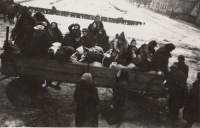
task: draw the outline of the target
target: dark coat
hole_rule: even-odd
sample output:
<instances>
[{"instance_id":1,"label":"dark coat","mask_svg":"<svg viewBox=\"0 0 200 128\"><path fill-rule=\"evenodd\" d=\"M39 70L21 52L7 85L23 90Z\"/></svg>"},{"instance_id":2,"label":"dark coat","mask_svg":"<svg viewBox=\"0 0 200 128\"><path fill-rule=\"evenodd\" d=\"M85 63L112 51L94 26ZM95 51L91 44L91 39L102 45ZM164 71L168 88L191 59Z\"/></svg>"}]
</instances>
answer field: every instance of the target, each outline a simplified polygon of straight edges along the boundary
<instances>
[{"instance_id":1,"label":"dark coat","mask_svg":"<svg viewBox=\"0 0 200 128\"><path fill-rule=\"evenodd\" d=\"M125 107L127 100L128 102L129 89L128 89L130 85L128 73L122 71L121 75L120 77L116 77L116 81L115 86L113 89L113 95L112 104L114 107L114 114L111 116L115 116L113 117L116 121L116 122L120 123L123 119L124 112L126 105Z\"/></svg>"},{"instance_id":2,"label":"dark coat","mask_svg":"<svg viewBox=\"0 0 200 128\"><path fill-rule=\"evenodd\" d=\"M131 63L133 58L132 57L132 49L130 45L128 45L127 51L125 53L119 54L115 57L115 61L119 62L117 63L120 64L121 64L125 66L130 64Z\"/></svg>"},{"instance_id":3,"label":"dark coat","mask_svg":"<svg viewBox=\"0 0 200 128\"><path fill-rule=\"evenodd\" d=\"M82 45L88 48L94 47L95 45L92 40L90 36L83 36L83 38L82 36L80 40L81 44Z\"/></svg>"},{"instance_id":4,"label":"dark coat","mask_svg":"<svg viewBox=\"0 0 200 128\"><path fill-rule=\"evenodd\" d=\"M46 57L44 56L48 53L48 49L52 46L53 40L52 42L51 35L45 30L33 30L35 31L31 34L25 37L22 42L23 46L21 49L22 54L32 57L37 57L41 58Z\"/></svg>"},{"instance_id":5,"label":"dark coat","mask_svg":"<svg viewBox=\"0 0 200 128\"><path fill-rule=\"evenodd\" d=\"M57 43L58 42L62 42L63 38L63 36L61 32L57 26L57 23L54 22L55 25L56 23L56 28L53 28L53 31L55 35Z\"/></svg>"},{"instance_id":6,"label":"dark coat","mask_svg":"<svg viewBox=\"0 0 200 128\"><path fill-rule=\"evenodd\" d=\"M77 36L80 37L80 31L78 31L76 36L74 33L72 33L66 34L61 43L62 43L62 46L70 46L74 48L75 49L76 49L81 46L81 42L79 40L78 43L75 39Z\"/></svg>"},{"instance_id":7,"label":"dark coat","mask_svg":"<svg viewBox=\"0 0 200 128\"><path fill-rule=\"evenodd\" d=\"M181 108L185 105L187 100L188 94L187 82L185 74L181 71L179 70L176 70L172 71L168 74L167 79L166 86L168 87L169 97L170 95L168 103L169 104L169 108L171 116L176 117L178 116L179 110Z\"/></svg>"},{"instance_id":8,"label":"dark coat","mask_svg":"<svg viewBox=\"0 0 200 128\"><path fill-rule=\"evenodd\" d=\"M161 71L166 72L166 71L168 67L169 59L171 56L171 54L170 53L166 51L165 47L162 47L158 49L153 56L152 61L152 69L156 71Z\"/></svg>"},{"instance_id":9,"label":"dark coat","mask_svg":"<svg viewBox=\"0 0 200 128\"><path fill-rule=\"evenodd\" d=\"M156 71L161 71L165 73L166 75L168 72L168 68L169 58L171 57L171 53L170 52L175 49L175 46L174 45L170 43L171 44L166 44L166 45L158 49L154 54L152 58L152 64L151 62L152 66L152 69Z\"/></svg>"},{"instance_id":10,"label":"dark coat","mask_svg":"<svg viewBox=\"0 0 200 128\"><path fill-rule=\"evenodd\" d=\"M178 62L173 63L176 65L177 65L178 69L183 72L186 76L186 78L188 78L188 74L189 70L188 64L187 66L185 63L182 64Z\"/></svg>"},{"instance_id":11,"label":"dark coat","mask_svg":"<svg viewBox=\"0 0 200 128\"><path fill-rule=\"evenodd\" d=\"M187 120L190 123L199 123L200 119L200 111L199 107L200 95L200 83L199 81L195 81L193 84L193 86L190 90L188 100L185 107L183 111L183 119Z\"/></svg>"},{"instance_id":12,"label":"dark coat","mask_svg":"<svg viewBox=\"0 0 200 128\"><path fill-rule=\"evenodd\" d=\"M96 46L100 46L104 51L105 52L109 50L110 48L109 41L109 37L107 35L105 30L103 29L102 28L103 34L102 35L98 34L93 38L93 41Z\"/></svg>"},{"instance_id":13,"label":"dark coat","mask_svg":"<svg viewBox=\"0 0 200 128\"><path fill-rule=\"evenodd\" d=\"M99 29L104 28L103 24L100 20L99 24L96 25L96 28L93 29L93 25L97 23L95 21L88 26L90 37L93 37L98 33Z\"/></svg>"},{"instance_id":14,"label":"dark coat","mask_svg":"<svg viewBox=\"0 0 200 128\"><path fill-rule=\"evenodd\" d=\"M14 44L19 45L17 46L21 46L21 42L24 37L31 32L32 32L33 27L35 26L36 22L33 17L29 16L27 13L23 13L21 16L21 17L17 23L12 31L11 36L12 40L14 40Z\"/></svg>"},{"instance_id":15,"label":"dark coat","mask_svg":"<svg viewBox=\"0 0 200 128\"><path fill-rule=\"evenodd\" d=\"M89 85L84 81L82 80L76 87L74 97L75 102L78 103L77 105L75 121L76 123L76 127L98 127L98 116L97 107L100 103L100 98L99 100L98 92L94 85Z\"/></svg>"}]
</instances>

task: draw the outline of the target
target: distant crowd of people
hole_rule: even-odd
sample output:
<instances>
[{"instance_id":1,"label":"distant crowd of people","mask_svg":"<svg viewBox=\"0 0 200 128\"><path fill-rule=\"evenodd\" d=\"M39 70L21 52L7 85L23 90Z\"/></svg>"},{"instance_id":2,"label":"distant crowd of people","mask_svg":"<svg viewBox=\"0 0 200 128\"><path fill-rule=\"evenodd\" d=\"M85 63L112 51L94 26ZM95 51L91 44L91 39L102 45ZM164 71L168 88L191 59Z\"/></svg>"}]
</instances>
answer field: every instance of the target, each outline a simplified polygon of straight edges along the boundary
<instances>
[{"instance_id":1,"label":"distant crowd of people","mask_svg":"<svg viewBox=\"0 0 200 128\"><path fill-rule=\"evenodd\" d=\"M94 19L94 16L92 15L79 13L75 12L61 11L57 10L55 6L53 6L52 9L41 8L35 7L29 7L30 10L32 10L30 11L34 13L41 12L45 14L49 14L62 16L71 17L85 19ZM102 21L107 22L119 24L129 25L133 26L134 25L145 25L145 23L138 21L126 20L121 17L115 18L105 17L103 16L101 17Z\"/></svg>"},{"instance_id":2,"label":"distant crowd of people","mask_svg":"<svg viewBox=\"0 0 200 128\"><path fill-rule=\"evenodd\" d=\"M34 58L50 59L62 62L81 63L88 63L95 66L142 71L154 70L160 75L166 75L166 83L163 85L168 88L167 94L169 92L169 118L176 119L179 113L179 109L185 106L184 111L184 117L187 121L190 127L199 117L199 102L200 73L198 73L197 78L198 80L193 84L193 88L188 93L187 80L189 68L185 62L185 58L182 54L178 56L178 62L175 62L172 66L168 67L169 59L172 55L171 52L175 49L175 45L171 43L167 44L155 50L157 43L154 39L147 44L143 44L138 49L136 45L137 43L134 37L130 43L126 39L124 32L117 34L112 41L110 41L105 29L100 15L96 15L95 20L86 28L81 29L80 25L76 23L72 24L68 27L69 31L64 37L58 27L58 23L54 22L50 23L42 13L37 13L33 16L29 13L27 7L23 7L21 15L16 25L12 31L11 38L9 42L10 47L5 47L5 52L11 52ZM92 76L89 72L82 76L80 83L76 87L74 96L74 100L78 103L76 113L76 126L98 126L98 118L97 107L99 104L99 99L97 89L92 84ZM124 87L131 85L126 71L121 71L116 78L116 85L113 91L114 94L113 103L110 108L115 108L119 113L123 102L127 97L128 89Z\"/></svg>"}]
</instances>

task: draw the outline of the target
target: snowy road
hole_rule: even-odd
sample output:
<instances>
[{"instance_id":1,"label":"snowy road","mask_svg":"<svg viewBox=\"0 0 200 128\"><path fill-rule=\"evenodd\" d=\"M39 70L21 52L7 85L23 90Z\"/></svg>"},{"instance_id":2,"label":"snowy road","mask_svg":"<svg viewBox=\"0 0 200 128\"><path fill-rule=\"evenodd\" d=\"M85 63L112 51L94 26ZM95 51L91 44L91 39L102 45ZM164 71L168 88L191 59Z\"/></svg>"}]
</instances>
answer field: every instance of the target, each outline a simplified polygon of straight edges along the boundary
<instances>
[{"instance_id":1,"label":"snowy road","mask_svg":"<svg viewBox=\"0 0 200 128\"><path fill-rule=\"evenodd\" d=\"M124 31L129 43L133 37L137 40L137 47L144 43L148 43L150 40L155 39L159 42L159 47L167 43L174 43L177 49L173 51L173 56L170 60L170 65L174 62L179 54L182 54L186 56L186 62L190 68L188 83L192 83L196 76L196 72L200 70L200 46L199 42L200 38L200 30L194 25L182 21L174 20L169 18L142 8L136 8L136 6L128 4L123 0L49 0L30 0L26 2L23 0L14 0L15 2L19 2L23 1L22 5L46 8L50 8L54 6L59 10L69 11L95 15L100 13L100 15L114 18L121 17L128 20L133 20L145 22L145 25L139 26L131 26L104 22L104 26L111 39L117 33ZM43 93L39 93L37 107L33 109L25 109L12 106L8 101L5 94L6 84L11 80L8 79L1 82L0 101L0 126L49 126L53 127L60 126L74 126L74 118L75 106L73 99L74 85L68 85L64 84L60 87L63 89L59 91L48 89ZM73 23L79 23L82 28L87 28L92 21L92 20L81 19L51 15L45 15L50 22L57 22L63 34L68 32L68 26ZM168 127L170 122L158 122L156 118L145 114L145 115L140 118L133 121L127 121L120 125L123 127L137 127L141 128L152 127ZM3 45L3 41L5 38L5 28L9 23L4 24L0 18L0 49ZM101 100L109 99L111 96L107 90L103 89L99 89L99 93ZM109 126L99 115L99 126L104 127L117 127L115 126ZM117 10L114 6L118 7L121 11ZM181 127L182 123L177 126ZM136 111L132 113L138 113ZM194 125L198 127L200 125ZM12 24L11 28L13 28Z\"/></svg>"}]
</instances>

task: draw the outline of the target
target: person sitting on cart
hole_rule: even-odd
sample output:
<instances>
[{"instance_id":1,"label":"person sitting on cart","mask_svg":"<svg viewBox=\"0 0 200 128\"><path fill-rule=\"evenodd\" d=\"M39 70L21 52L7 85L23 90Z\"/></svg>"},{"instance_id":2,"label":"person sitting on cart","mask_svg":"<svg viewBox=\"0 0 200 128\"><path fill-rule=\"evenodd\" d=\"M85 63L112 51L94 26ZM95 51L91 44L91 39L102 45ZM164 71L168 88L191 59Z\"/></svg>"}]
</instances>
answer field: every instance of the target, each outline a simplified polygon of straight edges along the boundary
<instances>
[{"instance_id":1,"label":"person sitting on cart","mask_svg":"<svg viewBox=\"0 0 200 128\"><path fill-rule=\"evenodd\" d=\"M80 39L81 45L88 48L94 47L95 45L92 40L92 39L89 35L89 30L87 28L83 28L82 31L82 37Z\"/></svg>"},{"instance_id":2,"label":"person sitting on cart","mask_svg":"<svg viewBox=\"0 0 200 128\"><path fill-rule=\"evenodd\" d=\"M135 52L137 57L133 59L133 63L140 69L138 70L145 71L151 70L151 63L153 55L155 52L155 48L157 45L156 41L152 40L154 41L150 41L149 44L144 44Z\"/></svg>"},{"instance_id":3,"label":"person sitting on cart","mask_svg":"<svg viewBox=\"0 0 200 128\"><path fill-rule=\"evenodd\" d=\"M107 52L110 48L109 41L109 37L107 35L106 31L102 28L101 27L98 31L98 33L94 36L92 40L93 40L93 42L96 46L100 46L103 50L105 52Z\"/></svg>"},{"instance_id":4,"label":"person sitting on cart","mask_svg":"<svg viewBox=\"0 0 200 128\"><path fill-rule=\"evenodd\" d=\"M199 108L200 102L199 103L200 99L200 72L198 72L197 75L197 80L192 84L192 88L190 89L189 94L188 100L184 108L183 113L183 120L184 118L187 122L186 126L187 128L191 128L194 123L199 123L200 119L200 106Z\"/></svg>"},{"instance_id":5,"label":"person sitting on cart","mask_svg":"<svg viewBox=\"0 0 200 128\"><path fill-rule=\"evenodd\" d=\"M44 22L45 26L45 28L51 36L51 38L53 41L54 43L56 41L56 37L54 32L49 21L48 21L42 13L38 12L39 13L34 14L34 19L35 17L36 22Z\"/></svg>"},{"instance_id":6,"label":"person sitting on cart","mask_svg":"<svg viewBox=\"0 0 200 128\"><path fill-rule=\"evenodd\" d=\"M101 16L100 15L96 15L95 20L95 21L88 26L89 31L91 39L92 38L99 32L99 29L104 28L103 24L101 20Z\"/></svg>"},{"instance_id":7,"label":"person sitting on cart","mask_svg":"<svg viewBox=\"0 0 200 128\"><path fill-rule=\"evenodd\" d=\"M76 127L98 127L98 115L97 106L100 104L100 100L98 94L97 88L93 85L92 80L92 75L89 73L84 73L82 76L80 81L79 84L76 85L75 93L74 94L74 100L77 104L75 119L75 123Z\"/></svg>"},{"instance_id":8,"label":"person sitting on cart","mask_svg":"<svg viewBox=\"0 0 200 128\"><path fill-rule=\"evenodd\" d=\"M58 29L58 24L56 22L52 22L51 25L52 28L54 32L56 37L56 41L58 42L62 42L63 38L63 36L59 28Z\"/></svg>"},{"instance_id":9,"label":"person sitting on cart","mask_svg":"<svg viewBox=\"0 0 200 128\"><path fill-rule=\"evenodd\" d=\"M46 58L47 52L48 54L48 50L52 45L53 41L50 34L49 33L46 29L46 23L42 22L38 22L34 28L33 32L24 38L22 41L21 53L28 56L33 57L42 58Z\"/></svg>"},{"instance_id":10,"label":"person sitting on cart","mask_svg":"<svg viewBox=\"0 0 200 128\"><path fill-rule=\"evenodd\" d=\"M120 35L117 34L115 38L114 47L114 48L117 53L117 54L114 59L114 60L110 65L111 68L118 68L133 69L135 66L132 62L133 57L131 56L133 55L132 52L132 47L130 46L125 38L125 35L123 31Z\"/></svg>"}]
</instances>

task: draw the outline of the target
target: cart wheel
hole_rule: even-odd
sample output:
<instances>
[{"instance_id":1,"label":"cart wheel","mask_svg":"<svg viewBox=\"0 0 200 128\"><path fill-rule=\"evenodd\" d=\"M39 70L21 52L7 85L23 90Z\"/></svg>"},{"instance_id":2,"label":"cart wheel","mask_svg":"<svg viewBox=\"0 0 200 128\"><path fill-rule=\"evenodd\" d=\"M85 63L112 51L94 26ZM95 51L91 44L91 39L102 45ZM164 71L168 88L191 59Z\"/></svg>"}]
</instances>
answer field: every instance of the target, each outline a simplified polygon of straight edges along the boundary
<instances>
[{"instance_id":1,"label":"cart wheel","mask_svg":"<svg viewBox=\"0 0 200 128\"><path fill-rule=\"evenodd\" d=\"M34 87L34 83L36 82L31 81L27 82L29 81L23 81L22 79L18 78L13 80L7 85L6 92L6 94L8 99L13 105L18 106L29 107L33 105L36 100L37 94L37 87Z\"/></svg>"}]
</instances>

